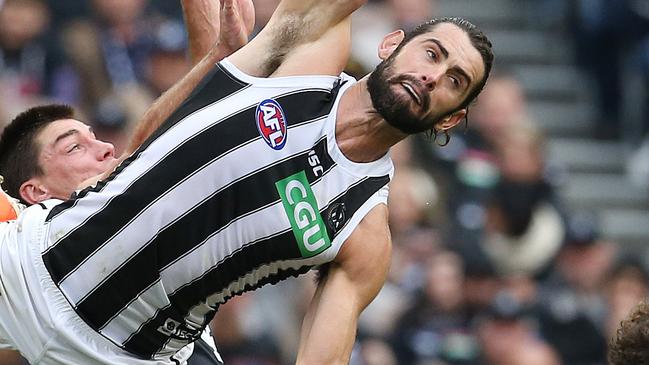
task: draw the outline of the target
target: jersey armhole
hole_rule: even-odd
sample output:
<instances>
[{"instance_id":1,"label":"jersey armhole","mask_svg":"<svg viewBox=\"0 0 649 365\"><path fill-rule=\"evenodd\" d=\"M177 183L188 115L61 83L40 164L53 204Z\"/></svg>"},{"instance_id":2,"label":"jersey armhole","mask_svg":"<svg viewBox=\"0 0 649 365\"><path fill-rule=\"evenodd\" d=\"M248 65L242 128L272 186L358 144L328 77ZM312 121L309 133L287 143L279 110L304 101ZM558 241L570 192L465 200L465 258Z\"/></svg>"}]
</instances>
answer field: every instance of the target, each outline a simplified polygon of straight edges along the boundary
<instances>
[{"instance_id":1,"label":"jersey armhole","mask_svg":"<svg viewBox=\"0 0 649 365\"><path fill-rule=\"evenodd\" d=\"M354 230L360 223L365 216L375 207L381 204L385 204L387 207L388 201L389 186L386 184L378 190L368 199L361 206L353 215L334 240L334 256L335 258L346 241L351 235Z\"/></svg>"}]
</instances>

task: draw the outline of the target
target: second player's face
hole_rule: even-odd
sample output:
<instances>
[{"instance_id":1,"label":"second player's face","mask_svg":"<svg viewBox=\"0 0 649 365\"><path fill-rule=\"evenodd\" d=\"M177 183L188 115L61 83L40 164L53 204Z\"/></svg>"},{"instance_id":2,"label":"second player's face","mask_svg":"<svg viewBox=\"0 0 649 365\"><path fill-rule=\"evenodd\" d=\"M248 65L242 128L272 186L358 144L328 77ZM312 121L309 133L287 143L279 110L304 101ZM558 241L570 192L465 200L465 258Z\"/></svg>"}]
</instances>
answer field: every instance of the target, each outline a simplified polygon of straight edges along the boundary
<instances>
[{"instance_id":1,"label":"second player's face","mask_svg":"<svg viewBox=\"0 0 649 365\"><path fill-rule=\"evenodd\" d=\"M73 119L66 119L52 122L42 130L37 137L37 141L40 146L39 164L44 172L38 179L48 191L51 197L64 199L69 197L85 180L103 173L114 166L115 161L114 148L112 144L98 140L88 125Z\"/></svg>"},{"instance_id":2,"label":"second player's face","mask_svg":"<svg viewBox=\"0 0 649 365\"><path fill-rule=\"evenodd\" d=\"M406 133L417 133L431 129L437 122L459 107L484 75L484 65L481 55L472 44L468 36L462 29L451 23L441 23L435 27L433 31L417 36L381 63L369 78L368 85L375 107L390 124Z\"/></svg>"}]
</instances>

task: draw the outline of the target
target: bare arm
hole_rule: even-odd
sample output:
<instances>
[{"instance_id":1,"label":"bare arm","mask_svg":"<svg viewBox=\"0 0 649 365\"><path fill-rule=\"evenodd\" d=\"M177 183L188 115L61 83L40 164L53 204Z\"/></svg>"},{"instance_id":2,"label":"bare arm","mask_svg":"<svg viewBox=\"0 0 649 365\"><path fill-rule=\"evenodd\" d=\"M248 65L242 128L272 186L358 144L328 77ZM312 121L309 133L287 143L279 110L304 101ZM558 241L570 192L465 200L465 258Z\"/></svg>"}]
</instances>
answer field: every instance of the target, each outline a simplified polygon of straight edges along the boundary
<instances>
[{"instance_id":1,"label":"bare arm","mask_svg":"<svg viewBox=\"0 0 649 365\"><path fill-rule=\"evenodd\" d=\"M20 355L17 351L11 350L0 350L0 364L7 365L20 365L24 364Z\"/></svg>"},{"instance_id":2,"label":"bare arm","mask_svg":"<svg viewBox=\"0 0 649 365\"><path fill-rule=\"evenodd\" d=\"M182 0L183 10L188 29L190 56L194 67L200 59L209 58L212 65L229 55L247 43L248 37L254 26L254 10L251 0L221 0L223 8L219 8L219 2L212 0ZM177 87L179 83L160 97L148 110L136 126L128 147L120 162L135 151L171 114L189 94L195 84L189 89L183 92Z\"/></svg>"},{"instance_id":3,"label":"bare arm","mask_svg":"<svg viewBox=\"0 0 649 365\"><path fill-rule=\"evenodd\" d=\"M155 101L142 118L136 127L131 139L130 143L126 150L109 170L102 174L89 179L80 184L80 189L93 185L109 176L117 166L132 154L140 145L145 140L176 110L203 78L215 65L220 59L216 50L214 48L210 53L199 62L193 69L171 88L164 93Z\"/></svg>"},{"instance_id":4,"label":"bare arm","mask_svg":"<svg viewBox=\"0 0 649 365\"><path fill-rule=\"evenodd\" d=\"M314 74L325 74L338 75L346 63L349 55L351 24L350 15L368 0L282 0L266 27L247 45L232 55L229 59L241 70L251 75L260 77Z\"/></svg>"},{"instance_id":5,"label":"bare arm","mask_svg":"<svg viewBox=\"0 0 649 365\"><path fill-rule=\"evenodd\" d=\"M181 0L183 15L187 30L189 43L188 47L190 63L193 65L197 64L214 46L219 39L220 31L220 5L219 1L209 0Z\"/></svg>"},{"instance_id":6,"label":"bare arm","mask_svg":"<svg viewBox=\"0 0 649 365\"><path fill-rule=\"evenodd\" d=\"M343 246L335 262L332 263L326 276L319 284L303 323L299 350L296 363L312 365L323 364L348 364L355 338L358 318L363 309L371 302L378 293L386 278L390 262L391 244L390 235L387 223L387 207L383 204L372 209Z\"/></svg>"},{"instance_id":7,"label":"bare arm","mask_svg":"<svg viewBox=\"0 0 649 365\"><path fill-rule=\"evenodd\" d=\"M189 46L193 68L185 77L164 93L155 101L136 125L127 148L110 169L104 173L86 180L79 187L80 189L93 185L110 175L115 168L128 157L178 108L208 71L219 61L245 44L254 26L254 9L252 5L252 0L222 0L223 9L219 8L218 2L211 0L182 0L183 12L187 22L190 43ZM201 62L196 62L199 56ZM226 30L227 34L219 31Z\"/></svg>"},{"instance_id":8,"label":"bare arm","mask_svg":"<svg viewBox=\"0 0 649 365\"><path fill-rule=\"evenodd\" d=\"M222 58L231 54L247 43L248 38L254 27L254 9L252 0L182 0L182 7L189 40L189 53L191 64L195 66L212 48L216 47Z\"/></svg>"}]
</instances>

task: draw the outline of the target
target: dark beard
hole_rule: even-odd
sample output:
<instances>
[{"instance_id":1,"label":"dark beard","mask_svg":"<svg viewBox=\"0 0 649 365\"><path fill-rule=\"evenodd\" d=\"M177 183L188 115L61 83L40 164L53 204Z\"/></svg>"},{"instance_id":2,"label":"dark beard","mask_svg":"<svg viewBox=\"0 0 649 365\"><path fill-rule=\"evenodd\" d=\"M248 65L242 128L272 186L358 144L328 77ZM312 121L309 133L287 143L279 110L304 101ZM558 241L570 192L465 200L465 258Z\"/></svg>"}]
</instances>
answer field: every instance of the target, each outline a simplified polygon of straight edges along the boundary
<instances>
[{"instance_id":1,"label":"dark beard","mask_svg":"<svg viewBox=\"0 0 649 365\"><path fill-rule=\"evenodd\" d=\"M382 61L370 75L367 82L368 91L369 91L373 106L388 124L406 134L415 134L430 130L434 125L437 118L433 120L429 118L421 118L413 113L411 106L412 100L396 94L392 89L392 85L399 85L401 82L406 81L411 84L420 85L420 81L409 75L393 75L392 67L396 53L394 53L389 57ZM426 94L422 96L422 110L428 110L430 103L430 96Z\"/></svg>"}]
</instances>

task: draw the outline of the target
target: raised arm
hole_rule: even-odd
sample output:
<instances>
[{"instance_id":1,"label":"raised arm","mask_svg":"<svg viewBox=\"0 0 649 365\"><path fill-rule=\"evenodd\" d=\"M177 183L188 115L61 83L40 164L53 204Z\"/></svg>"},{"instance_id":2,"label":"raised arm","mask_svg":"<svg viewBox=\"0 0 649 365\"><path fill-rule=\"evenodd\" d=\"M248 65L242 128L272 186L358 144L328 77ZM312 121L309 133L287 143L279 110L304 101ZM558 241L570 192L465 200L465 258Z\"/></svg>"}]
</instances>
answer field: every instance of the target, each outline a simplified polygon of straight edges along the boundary
<instances>
[{"instance_id":1,"label":"raised arm","mask_svg":"<svg viewBox=\"0 0 649 365\"><path fill-rule=\"evenodd\" d=\"M220 4L212 0L182 0L183 10L187 25L190 42L189 46L193 67L189 73L158 98L147 111L135 127L128 146L112 168L104 173L84 181L78 188L81 189L95 184L109 175L115 167L129 156L178 108L200 81L216 63L245 44L254 26L254 9L251 0L221 0ZM200 61L195 60L200 56Z\"/></svg>"},{"instance_id":2,"label":"raised arm","mask_svg":"<svg viewBox=\"0 0 649 365\"><path fill-rule=\"evenodd\" d=\"M200 69L209 68L222 59L246 44L249 36L254 26L254 8L251 0L223 0L219 2L214 0L182 0L183 11L188 33L190 58L194 66L204 62ZM122 159L133 153L171 114L189 94L196 84L192 78L185 78L161 96L147 111L136 127ZM207 70L202 70L200 80Z\"/></svg>"},{"instance_id":3,"label":"raised arm","mask_svg":"<svg viewBox=\"0 0 649 365\"><path fill-rule=\"evenodd\" d=\"M391 249L390 233L387 224L387 206L379 205L368 214L343 246L337 258L330 266L327 274L319 283L303 323L298 354L296 363L308 365L329 364L348 364L355 338L358 318L363 309L372 301L383 285L389 268Z\"/></svg>"},{"instance_id":4,"label":"raised arm","mask_svg":"<svg viewBox=\"0 0 649 365\"><path fill-rule=\"evenodd\" d=\"M209 63L202 66L204 68L214 64L246 44L254 26L254 8L251 0L222 0L218 2L214 0L182 0L183 11L188 31L190 57L193 67L206 58ZM187 80L178 84L166 92L151 106L137 125L122 160L132 153L163 123L188 95L196 84Z\"/></svg>"},{"instance_id":5,"label":"raised arm","mask_svg":"<svg viewBox=\"0 0 649 365\"><path fill-rule=\"evenodd\" d=\"M229 59L241 70L251 75L260 77L314 74L323 74L338 75L344 67L349 56L351 22L350 15L368 0L283 0L278 6L266 27L250 43L233 54Z\"/></svg>"},{"instance_id":6,"label":"raised arm","mask_svg":"<svg viewBox=\"0 0 649 365\"><path fill-rule=\"evenodd\" d=\"M245 44L254 27L254 8L252 0L181 0L182 6L189 42L189 55L192 66L197 64L212 48L216 47L222 58L231 54Z\"/></svg>"}]
</instances>

